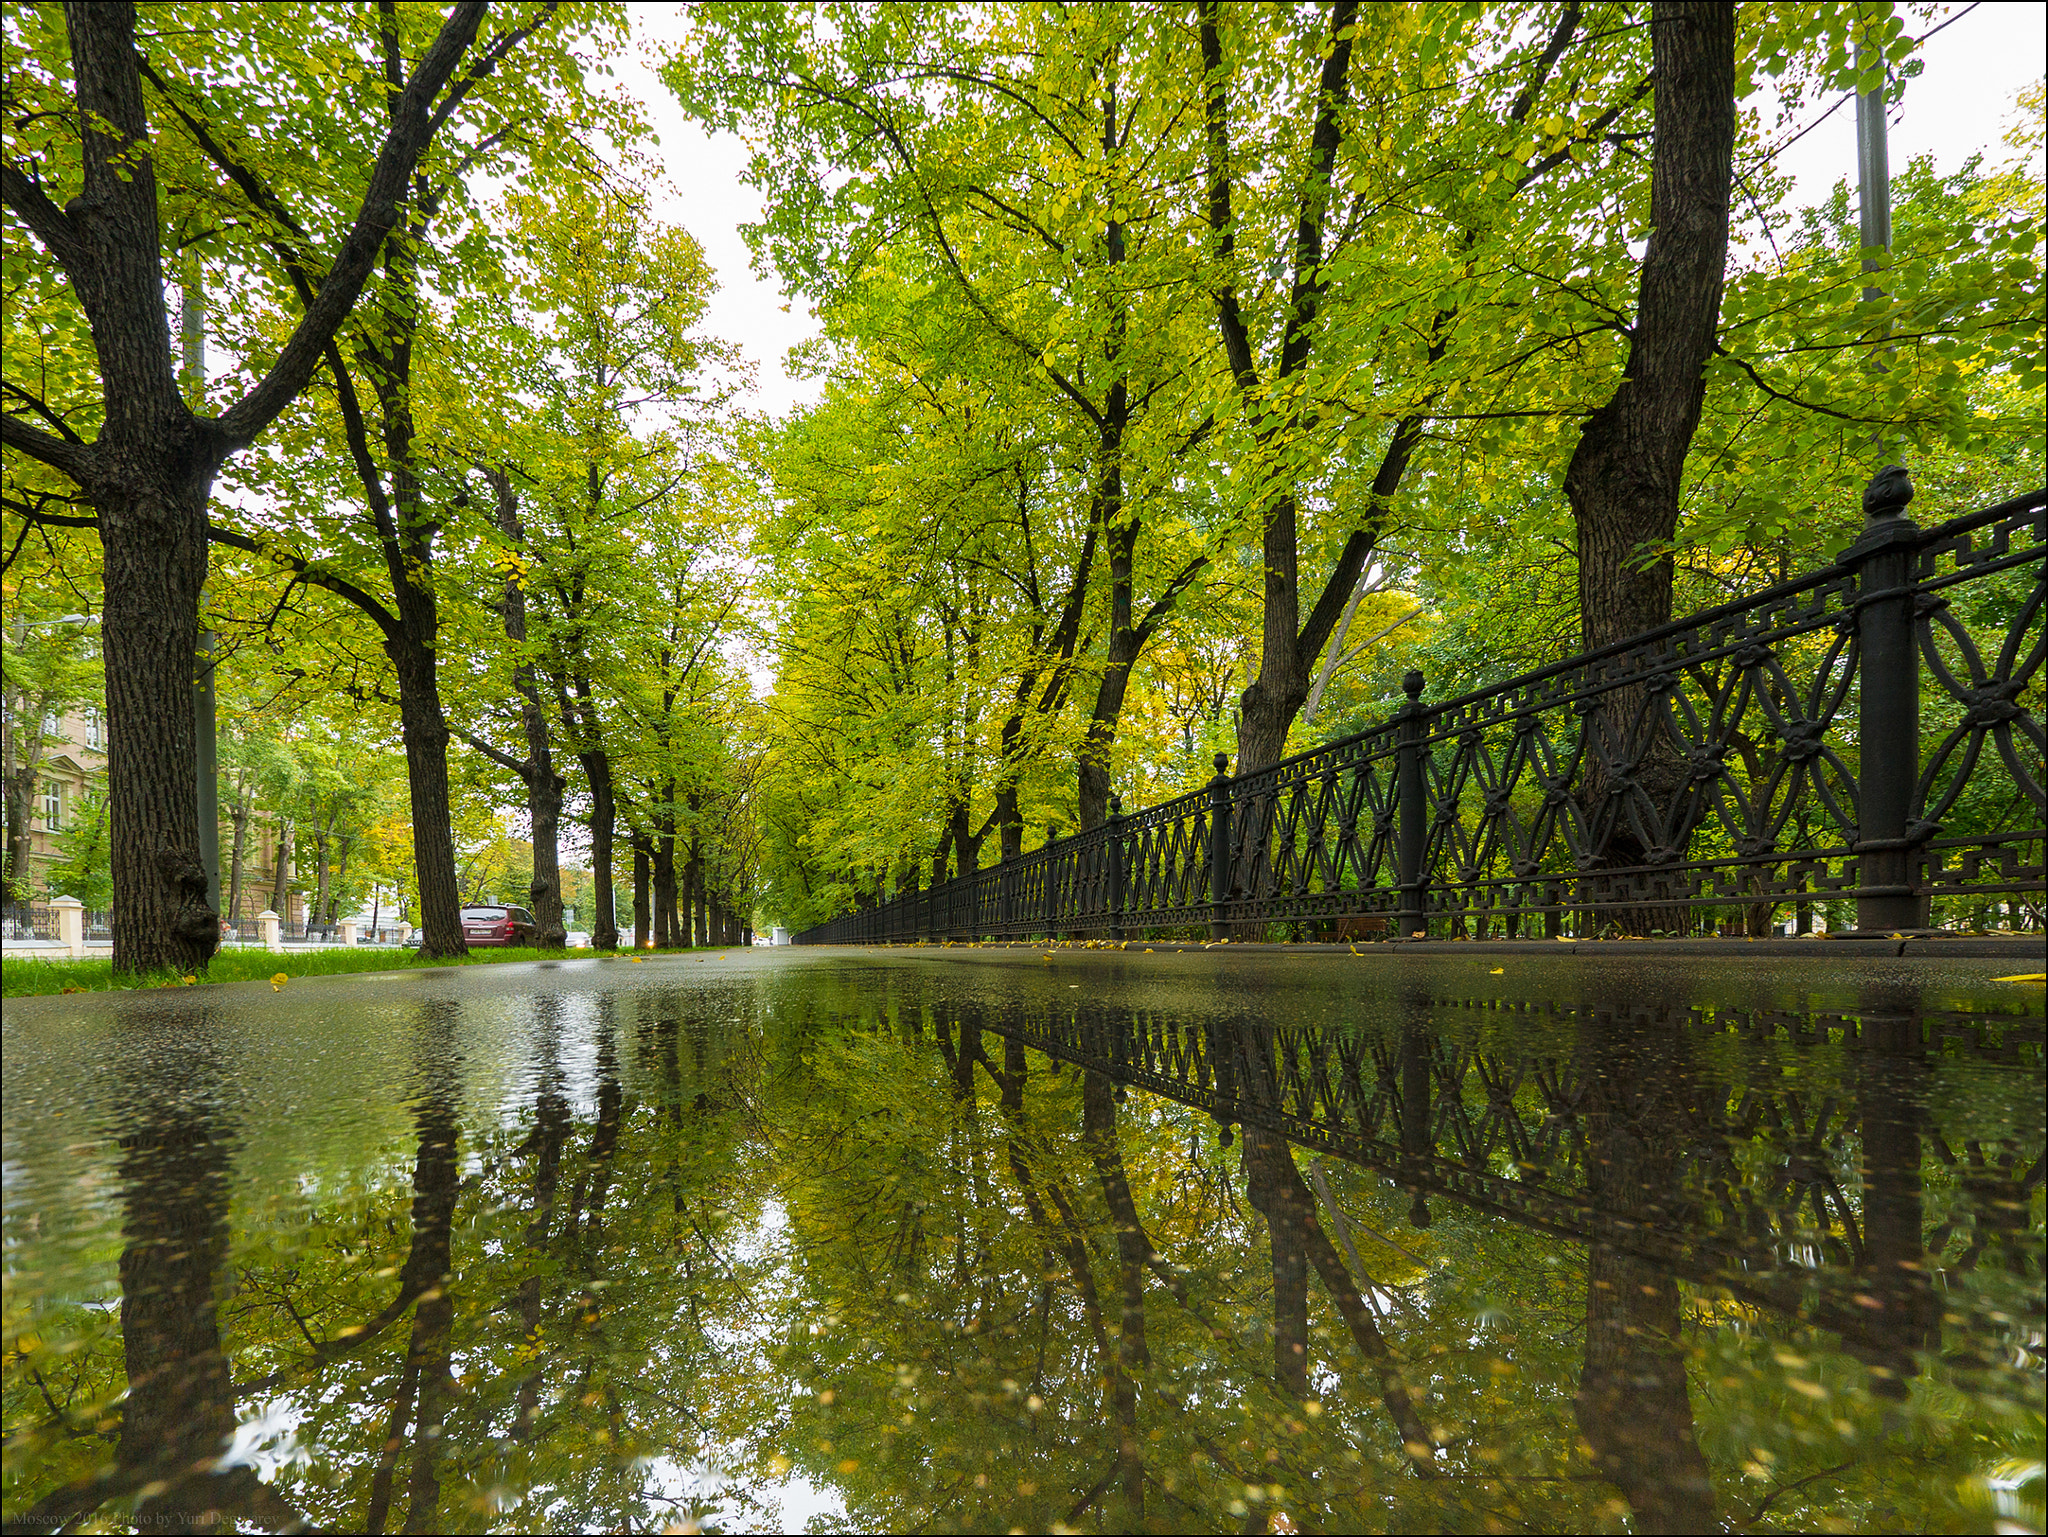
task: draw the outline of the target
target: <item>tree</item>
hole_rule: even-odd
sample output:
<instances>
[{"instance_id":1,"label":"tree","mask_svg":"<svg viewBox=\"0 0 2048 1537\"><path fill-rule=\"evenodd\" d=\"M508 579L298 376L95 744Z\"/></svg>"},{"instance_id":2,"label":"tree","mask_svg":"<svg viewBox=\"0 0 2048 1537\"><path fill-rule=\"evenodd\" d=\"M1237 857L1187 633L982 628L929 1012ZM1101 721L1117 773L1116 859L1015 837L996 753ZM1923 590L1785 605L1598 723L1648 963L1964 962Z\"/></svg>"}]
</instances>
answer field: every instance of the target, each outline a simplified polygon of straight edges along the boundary
<instances>
[{"instance_id":1,"label":"tree","mask_svg":"<svg viewBox=\"0 0 2048 1537\"><path fill-rule=\"evenodd\" d=\"M112 904L110 819L107 798L102 790L88 789L76 802L70 824L56 839L57 858L47 873L48 894L73 896L92 911L107 912Z\"/></svg>"},{"instance_id":2,"label":"tree","mask_svg":"<svg viewBox=\"0 0 2048 1537\"><path fill-rule=\"evenodd\" d=\"M29 902L31 824L47 751L61 740L53 728L62 715L79 706L98 707L97 648L87 632L90 615L50 613L47 598L65 599L66 594L28 593L9 583L7 612L0 622L0 706L5 708L0 730L4 732L5 867L0 899L11 907ZM28 574L17 570L16 583Z\"/></svg>"},{"instance_id":3,"label":"tree","mask_svg":"<svg viewBox=\"0 0 2048 1537\"><path fill-rule=\"evenodd\" d=\"M1704 403L1707 363L1714 350L1728 252L1735 129L1735 12L1724 4L1656 0L1651 13L1653 68L1657 84L1650 229L1622 379L1611 399L1585 421L1563 479L1577 528L1582 643L1588 651L1661 625L1671 614L1673 564L1668 549L1678 527L1681 476Z\"/></svg>"},{"instance_id":4,"label":"tree","mask_svg":"<svg viewBox=\"0 0 2048 1537\"><path fill-rule=\"evenodd\" d=\"M600 950L617 946L611 886L617 806L613 743L620 723L608 703L620 695L608 674L640 659L617 648L617 634L654 595L632 579L649 542L640 525L686 503L689 482L715 470L720 421L733 389L716 375L735 359L729 346L696 333L714 284L699 244L684 229L648 229L646 195L631 184L555 196L513 195L505 201L519 286L484 305L465 331L475 342L490 337L505 373L525 386L473 449L492 492L503 581L502 616L525 755L519 757L465 732L470 744L522 779L536 848L536 880L554 892L534 899L546 932L548 903L560 907L557 837L564 781L553 770L550 729L560 731L587 779L596 916L593 939Z\"/></svg>"},{"instance_id":5,"label":"tree","mask_svg":"<svg viewBox=\"0 0 2048 1537\"><path fill-rule=\"evenodd\" d=\"M34 161L0 165L4 205L58 270L89 323L104 407L90 441L65 418L73 402L44 403L10 382L0 441L68 478L99 530L104 552L114 882L122 895L114 916L115 968L123 973L202 966L218 945L218 923L198 854L191 689L200 591L206 569L208 495L223 462L255 441L311 380L361 293L400 215L420 157L464 99L553 8L549 5L470 55L486 6L478 0L456 4L407 75L394 7L378 26L390 92L388 122L356 207L324 260L305 252L311 302L255 385L218 415L199 415L180 394L163 300L166 221L157 150L133 3L67 4L60 33L46 5L29 12L30 48L7 50L9 98L37 109L22 144ZM248 12L255 55L304 80L308 63L356 65L334 38L308 36L296 12ZM218 138L193 100L160 87L156 114L177 116L199 144Z\"/></svg>"},{"instance_id":6,"label":"tree","mask_svg":"<svg viewBox=\"0 0 2048 1537\"><path fill-rule=\"evenodd\" d=\"M669 61L663 76L682 97L729 124L769 138L752 171L769 196L762 243L789 279L837 310L847 328L863 327L862 314L915 324L923 347L959 376L1025 381L1079 452L1077 544L1060 555L1073 576L1045 638L1045 658L1024 670L1005 726L1006 776L1013 775L1029 717L1058 709L1077 680L1080 630L1093 582L1100 582L1102 655L1088 664L1095 696L1074 751L1079 824L1097 826L1106 814L1110 755L1133 670L1144 648L1212 558L1179 507L1180 460L1206 438L1209 424L1190 408L1192 384L1211 360L1186 344L1195 293L1175 279L1188 253L1173 195L1186 147L1176 143L1176 103L1146 88L1151 21L1128 6L991 12L965 31L950 25L953 7L907 6L824 20L749 6L707 7L700 44ZM1023 826L1009 805L1000 819L1005 854L1020 852ZM850 173L827 197L819 193L825 165Z\"/></svg>"}]
</instances>

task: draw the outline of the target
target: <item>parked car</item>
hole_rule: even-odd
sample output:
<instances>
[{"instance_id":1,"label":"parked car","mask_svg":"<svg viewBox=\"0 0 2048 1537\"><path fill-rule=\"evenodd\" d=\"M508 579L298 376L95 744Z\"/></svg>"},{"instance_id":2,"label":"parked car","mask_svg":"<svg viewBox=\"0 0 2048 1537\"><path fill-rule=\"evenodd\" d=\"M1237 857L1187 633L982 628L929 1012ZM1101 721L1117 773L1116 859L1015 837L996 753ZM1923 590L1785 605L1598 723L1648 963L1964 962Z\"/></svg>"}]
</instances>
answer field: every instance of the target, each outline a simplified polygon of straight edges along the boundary
<instances>
[{"instance_id":1,"label":"parked car","mask_svg":"<svg viewBox=\"0 0 2048 1537\"><path fill-rule=\"evenodd\" d=\"M566 946L573 949L588 948L591 942L589 933L585 931L573 930L567 932L565 942Z\"/></svg>"},{"instance_id":2,"label":"parked car","mask_svg":"<svg viewBox=\"0 0 2048 1537\"><path fill-rule=\"evenodd\" d=\"M514 906L476 906L462 908L461 915L465 940L471 946L500 946L529 947L536 943L538 931L537 922L528 910Z\"/></svg>"}]
</instances>

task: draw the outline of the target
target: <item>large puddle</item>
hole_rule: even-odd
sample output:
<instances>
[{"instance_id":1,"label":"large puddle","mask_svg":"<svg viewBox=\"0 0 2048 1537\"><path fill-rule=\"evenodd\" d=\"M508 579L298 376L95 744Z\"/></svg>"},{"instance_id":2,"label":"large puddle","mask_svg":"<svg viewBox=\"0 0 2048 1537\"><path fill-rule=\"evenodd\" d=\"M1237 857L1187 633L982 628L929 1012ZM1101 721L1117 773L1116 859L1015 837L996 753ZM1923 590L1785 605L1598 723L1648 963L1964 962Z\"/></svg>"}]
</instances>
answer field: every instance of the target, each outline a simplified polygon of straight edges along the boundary
<instances>
[{"instance_id":1,"label":"large puddle","mask_svg":"<svg viewBox=\"0 0 2048 1537\"><path fill-rule=\"evenodd\" d=\"M5 1012L5 1515L10 1530L459 1530L2030 1531L2043 1525L2043 995L2012 964L1155 955L793 951L439 972L10 1003Z\"/></svg>"}]
</instances>

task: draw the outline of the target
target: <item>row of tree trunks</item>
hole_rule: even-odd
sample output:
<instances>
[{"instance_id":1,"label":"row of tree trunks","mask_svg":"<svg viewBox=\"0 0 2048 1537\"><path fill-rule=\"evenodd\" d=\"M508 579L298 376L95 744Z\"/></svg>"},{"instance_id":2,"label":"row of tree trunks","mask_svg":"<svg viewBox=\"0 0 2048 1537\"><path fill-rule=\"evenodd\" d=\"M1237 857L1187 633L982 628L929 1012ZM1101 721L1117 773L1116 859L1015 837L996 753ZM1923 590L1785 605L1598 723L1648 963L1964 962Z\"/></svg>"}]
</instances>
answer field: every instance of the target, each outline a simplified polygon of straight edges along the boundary
<instances>
[{"instance_id":1,"label":"row of tree trunks","mask_svg":"<svg viewBox=\"0 0 2048 1537\"><path fill-rule=\"evenodd\" d=\"M683 948L734 945L746 942L747 929L744 916L733 909L710 880L710 864L697 837L684 844L682 861L678 865L673 811L650 818L660 833L633 836L633 948Z\"/></svg>"}]
</instances>

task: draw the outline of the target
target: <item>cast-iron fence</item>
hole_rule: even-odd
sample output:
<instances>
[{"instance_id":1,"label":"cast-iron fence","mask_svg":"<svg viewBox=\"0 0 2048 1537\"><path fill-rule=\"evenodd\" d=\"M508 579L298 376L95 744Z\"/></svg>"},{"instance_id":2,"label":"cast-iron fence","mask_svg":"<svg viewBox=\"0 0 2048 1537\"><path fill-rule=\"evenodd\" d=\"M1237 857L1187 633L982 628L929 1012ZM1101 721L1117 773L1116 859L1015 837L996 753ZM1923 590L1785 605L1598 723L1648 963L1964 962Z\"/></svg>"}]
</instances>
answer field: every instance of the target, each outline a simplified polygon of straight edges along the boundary
<instances>
[{"instance_id":1,"label":"cast-iron fence","mask_svg":"<svg viewBox=\"0 0 2048 1537\"><path fill-rule=\"evenodd\" d=\"M1384 724L1237 777L1220 753L1208 786L1127 816L1113 796L1106 824L919 892L912 877L894 897L798 934L798 944L1098 936L1203 928L1213 937L1262 937L1269 924L1362 937L1568 937L1612 932L1682 934L1717 923L1760 934L1789 905L1804 929L1815 904L1854 904L1856 932L1888 934L1927 927L1934 899L1953 909L2036 905L2044 888L2043 563L2048 547L2048 493L2036 491L1924 530L1904 515L1911 482L1892 469L1864 492L1865 532L1827 567L1614 645L1438 704L1424 704L1419 671L1403 680L1408 701Z\"/></svg>"}]
</instances>

